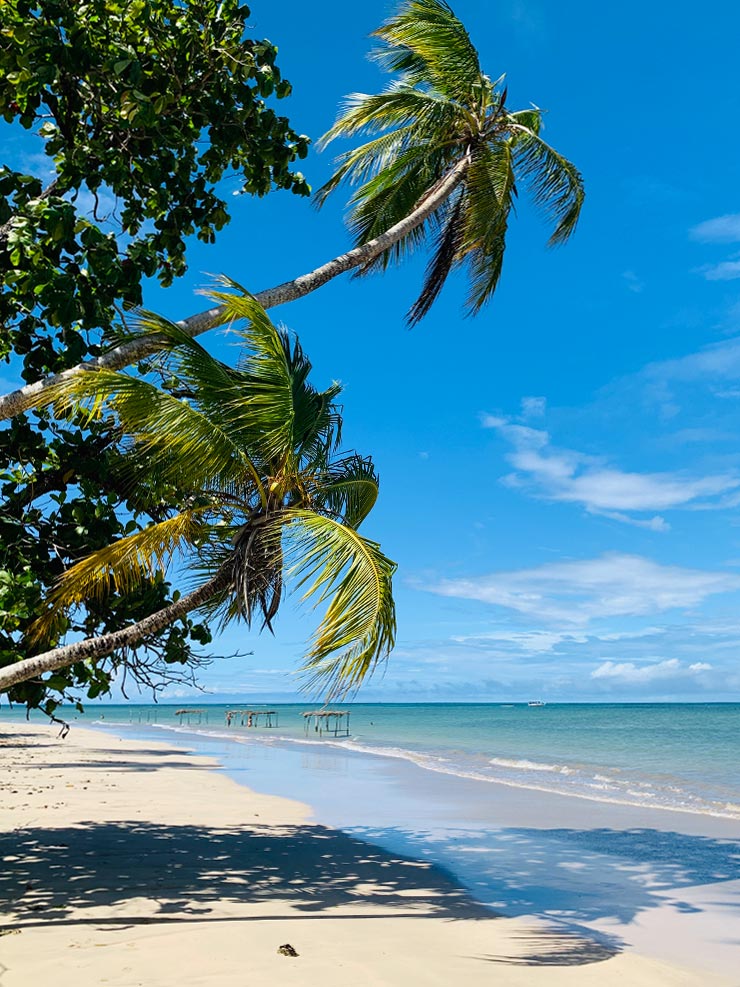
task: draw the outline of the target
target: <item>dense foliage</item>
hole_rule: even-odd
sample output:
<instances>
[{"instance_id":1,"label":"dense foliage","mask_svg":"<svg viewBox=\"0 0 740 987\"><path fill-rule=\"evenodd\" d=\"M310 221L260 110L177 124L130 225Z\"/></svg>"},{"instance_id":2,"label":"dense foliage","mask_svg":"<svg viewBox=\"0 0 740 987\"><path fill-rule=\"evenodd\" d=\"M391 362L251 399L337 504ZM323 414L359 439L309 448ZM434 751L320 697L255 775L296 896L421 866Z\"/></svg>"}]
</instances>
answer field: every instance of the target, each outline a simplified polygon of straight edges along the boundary
<instances>
[{"instance_id":1,"label":"dense foliage","mask_svg":"<svg viewBox=\"0 0 740 987\"><path fill-rule=\"evenodd\" d=\"M269 96L286 97L291 89L275 64L276 50L269 42L244 40L248 8L232 0L5 0L0 29L0 112L5 120L4 161L0 170L0 353L26 381L54 373L100 353L122 308L140 303L142 279L155 276L165 287L186 270L186 240L192 235L210 243L229 218L222 180L233 177L227 190L262 195L275 187L306 195L309 189L292 162L306 154L308 142L266 103ZM82 428L74 422L59 423L42 410L14 419L0 434L0 479L4 503L0 521L0 666L28 655L25 630L42 597L61 572L82 555L151 520L161 520L179 500L176 484L121 485L119 437L106 420ZM168 584L156 578L103 608L87 603L70 615L69 629L88 635L110 630L163 606L170 597ZM80 663L46 681L19 686L10 697L53 710L63 690L80 685L90 697L108 689L110 666L127 658L120 653L103 668ZM211 639L206 625L178 623L152 647L139 675L156 683L167 668L194 661L191 644Z\"/></svg>"}]
</instances>

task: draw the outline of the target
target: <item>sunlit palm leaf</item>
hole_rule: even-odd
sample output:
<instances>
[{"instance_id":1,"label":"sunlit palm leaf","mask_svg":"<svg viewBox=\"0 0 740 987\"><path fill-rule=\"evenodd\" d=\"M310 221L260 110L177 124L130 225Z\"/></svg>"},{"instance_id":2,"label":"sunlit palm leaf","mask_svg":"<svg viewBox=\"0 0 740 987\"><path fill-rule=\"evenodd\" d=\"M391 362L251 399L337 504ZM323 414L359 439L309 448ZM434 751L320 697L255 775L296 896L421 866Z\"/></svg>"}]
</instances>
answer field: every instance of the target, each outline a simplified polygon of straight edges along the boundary
<instances>
[{"instance_id":1,"label":"sunlit palm leaf","mask_svg":"<svg viewBox=\"0 0 740 987\"><path fill-rule=\"evenodd\" d=\"M243 321L246 325L237 334L247 342L247 354L237 370L245 392L240 406L224 410L227 418L249 446L259 448L265 461L278 461L288 455L299 458L304 448L313 445L321 435L331 449L338 439L338 433L329 435L335 418L330 411L331 402L341 389L336 383L324 392L317 392L307 380L312 366L296 339L273 325L265 311L248 292L231 279L221 278L222 283L233 290L226 292L209 292L210 297L225 306L227 318L232 322Z\"/></svg>"},{"instance_id":2,"label":"sunlit palm leaf","mask_svg":"<svg viewBox=\"0 0 740 987\"><path fill-rule=\"evenodd\" d=\"M315 489L311 488L315 505L324 508L345 522L348 526L357 529L373 508L378 496L378 478L371 460L356 454L333 464L327 472L318 477Z\"/></svg>"},{"instance_id":3,"label":"sunlit palm leaf","mask_svg":"<svg viewBox=\"0 0 740 987\"><path fill-rule=\"evenodd\" d=\"M184 482L195 488L212 485L218 479L243 479L246 473L259 488L259 474L242 446L236 445L231 436L189 402L175 397L146 380L117 372L98 369L85 372L63 381L51 394L59 411L66 413L85 407L91 417L99 415L105 407L114 413L121 427L134 445L134 459L145 459L150 469L157 471L161 479Z\"/></svg>"},{"instance_id":4,"label":"sunlit palm leaf","mask_svg":"<svg viewBox=\"0 0 740 987\"><path fill-rule=\"evenodd\" d=\"M539 135L542 124L542 112L538 107L533 107L526 110L508 112L507 116L513 122L523 127L537 135Z\"/></svg>"},{"instance_id":5,"label":"sunlit palm leaf","mask_svg":"<svg viewBox=\"0 0 740 987\"><path fill-rule=\"evenodd\" d=\"M351 528L306 510L292 510L284 515L286 560L289 564L288 577L296 580L306 599L317 605L330 601L313 639L304 665L310 687L326 689L328 698L354 690L376 666L388 656L394 644L396 627L395 608L392 596L392 576L397 566L384 555L377 544L364 538Z\"/></svg>"},{"instance_id":6,"label":"sunlit palm leaf","mask_svg":"<svg viewBox=\"0 0 740 987\"><path fill-rule=\"evenodd\" d=\"M314 197L317 205L321 206L331 191L346 180L351 184L361 183L393 164L397 157L411 146L418 136L416 127L408 125L385 134L356 148L339 155L335 160L338 167L331 179L323 186L316 191Z\"/></svg>"},{"instance_id":7,"label":"sunlit palm leaf","mask_svg":"<svg viewBox=\"0 0 740 987\"><path fill-rule=\"evenodd\" d=\"M577 223L584 198L583 180L577 169L566 159L547 144L534 132L518 125L514 129L514 156L517 170L528 187L535 203L555 227L549 241L552 246L566 241L573 232Z\"/></svg>"},{"instance_id":8,"label":"sunlit palm leaf","mask_svg":"<svg viewBox=\"0 0 740 987\"><path fill-rule=\"evenodd\" d=\"M415 83L427 83L449 98L457 100L470 99L484 80L476 51L465 28L448 5L440 0L408 0L393 17L373 33L384 45L373 55L387 70L403 72Z\"/></svg>"},{"instance_id":9,"label":"sunlit palm leaf","mask_svg":"<svg viewBox=\"0 0 740 987\"><path fill-rule=\"evenodd\" d=\"M414 88L404 79L393 81L381 94L353 93L344 102L344 108L334 125L319 140L321 150L338 137L348 137L360 132L373 133L392 128L407 141L411 135L421 140L430 129L452 132L466 116L465 109L450 102L436 92ZM350 153L366 155L371 145L365 145L365 149Z\"/></svg>"},{"instance_id":10,"label":"sunlit palm leaf","mask_svg":"<svg viewBox=\"0 0 740 987\"><path fill-rule=\"evenodd\" d=\"M39 641L53 637L60 621L70 609L85 600L103 601L113 592L122 596L128 594L166 570L172 559L177 553L194 548L205 535L210 507L183 511L172 518L146 528L92 553L68 569L59 580L47 599L47 609L31 626L29 639Z\"/></svg>"}]
</instances>

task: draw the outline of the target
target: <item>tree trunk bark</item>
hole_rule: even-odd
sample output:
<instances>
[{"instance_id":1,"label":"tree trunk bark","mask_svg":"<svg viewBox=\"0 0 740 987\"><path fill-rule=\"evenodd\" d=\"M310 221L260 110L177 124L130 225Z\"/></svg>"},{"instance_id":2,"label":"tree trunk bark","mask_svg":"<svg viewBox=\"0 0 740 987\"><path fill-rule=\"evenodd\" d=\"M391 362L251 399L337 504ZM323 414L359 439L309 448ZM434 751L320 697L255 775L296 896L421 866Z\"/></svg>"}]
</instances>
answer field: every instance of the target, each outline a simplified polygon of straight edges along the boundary
<instances>
[{"instance_id":1,"label":"tree trunk bark","mask_svg":"<svg viewBox=\"0 0 740 987\"><path fill-rule=\"evenodd\" d=\"M257 293L254 297L266 309L304 297L340 274L366 264L388 249L420 225L436 211L463 180L471 160L466 154L431 188L412 213L378 237L335 258L310 272L295 279ZM64 380L86 369L118 370L140 360L158 349L156 337L128 341L97 358L9 393L0 397L0 420L10 418L38 405L44 401L50 388ZM219 324L224 307L219 306L181 320L178 325L192 337L196 336Z\"/></svg>"},{"instance_id":2,"label":"tree trunk bark","mask_svg":"<svg viewBox=\"0 0 740 987\"><path fill-rule=\"evenodd\" d=\"M230 565L221 568L213 578L197 589L187 594L174 603L132 625L108 634L63 646L0 668L0 692L5 691L13 686L48 672L67 667L80 660L104 658L119 647L134 647L147 637L160 631L176 620L202 605L216 593L227 586L231 577Z\"/></svg>"}]
</instances>

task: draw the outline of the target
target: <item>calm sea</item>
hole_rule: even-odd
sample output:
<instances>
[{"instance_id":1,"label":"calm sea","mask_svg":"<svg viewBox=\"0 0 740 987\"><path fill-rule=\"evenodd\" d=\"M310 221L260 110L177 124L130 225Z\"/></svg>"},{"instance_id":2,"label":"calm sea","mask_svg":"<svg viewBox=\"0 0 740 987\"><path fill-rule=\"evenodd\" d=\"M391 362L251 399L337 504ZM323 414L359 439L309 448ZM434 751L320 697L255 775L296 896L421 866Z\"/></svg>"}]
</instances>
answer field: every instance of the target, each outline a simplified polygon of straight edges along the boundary
<instances>
[{"instance_id":1,"label":"calm sea","mask_svg":"<svg viewBox=\"0 0 740 987\"><path fill-rule=\"evenodd\" d=\"M358 704L331 707L349 713L349 734L343 736L345 717L336 736L333 726L320 732L302 715L313 707L302 705L256 705L243 702L229 705L201 705L202 713L177 714L177 705L91 705L83 716L71 711L66 716L71 720L201 734L242 743L328 749L345 748L359 753L411 761L428 771L614 803L680 810L740 820L740 704L550 704L538 707L504 704ZM269 728L264 715L253 717L251 728L243 715L226 724L227 709L276 710ZM0 707L0 721L23 716L23 710Z\"/></svg>"}]
</instances>

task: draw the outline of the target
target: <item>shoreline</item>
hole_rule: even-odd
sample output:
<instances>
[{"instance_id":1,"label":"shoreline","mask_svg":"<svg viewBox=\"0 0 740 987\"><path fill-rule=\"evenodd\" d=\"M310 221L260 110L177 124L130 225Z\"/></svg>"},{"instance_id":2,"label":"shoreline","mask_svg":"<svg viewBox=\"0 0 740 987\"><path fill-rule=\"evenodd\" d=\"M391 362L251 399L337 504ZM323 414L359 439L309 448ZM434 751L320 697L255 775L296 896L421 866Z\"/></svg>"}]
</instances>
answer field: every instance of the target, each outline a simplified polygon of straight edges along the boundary
<instances>
[{"instance_id":1,"label":"shoreline","mask_svg":"<svg viewBox=\"0 0 740 987\"><path fill-rule=\"evenodd\" d=\"M501 917L474 899L448 872L411 853L396 853L349 833L314 822L306 803L256 792L226 777L217 760L185 752L181 746L121 736L112 725L76 727L66 741L57 741L54 729L26 724L0 727L3 789L2 816L5 846L3 929L22 933L0 937L3 987L53 978L61 987L106 981L109 985L171 984L171 964L186 957L190 984L219 985L238 971L269 975L273 984L303 983L340 972L359 984L445 984L462 975L473 985L495 979L505 985L615 984L625 980L636 987L730 986L734 981L698 968L692 970L613 947L607 936L577 934L539 921L533 916ZM298 950L298 959L278 955L277 947L288 941Z\"/></svg>"},{"instance_id":2,"label":"shoreline","mask_svg":"<svg viewBox=\"0 0 740 987\"><path fill-rule=\"evenodd\" d=\"M357 741L328 738L318 741L275 734L270 736L230 733L223 729L195 728L165 724L127 724L92 721L86 728L107 731L121 728L135 732L142 729L167 731L184 738L205 737L232 742L267 743L285 747L302 745L317 751L334 748L354 756L398 760L423 770L461 780L543 794L549 797L574 799L601 804L639 813L643 811L683 815L737 824L740 830L740 804L725 812L643 801L638 803L574 790L558 789L536 784L456 770L434 763L432 756L393 747L384 748L363 746Z\"/></svg>"},{"instance_id":3,"label":"shoreline","mask_svg":"<svg viewBox=\"0 0 740 987\"><path fill-rule=\"evenodd\" d=\"M307 706L273 703L280 712L280 728L248 731L227 729L223 722L226 705L213 702L196 711L195 722L176 714L176 704L100 707L101 726L135 728L161 730L192 735L204 732L226 740L244 733L252 738L305 746L309 751L333 747L366 755L401 759L442 775L556 795L574 796L590 803L644 808L740 822L740 743L736 740L740 726L740 704L609 704L607 713L594 714L592 707L582 704L555 704L543 712L493 704L467 704L476 712L459 720L459 704L432 704L359 704L353 708L352 730L347 736L319 738L297 726ZM706 748L707 730L712 738L723 769ZM95 715L92 709L83 717L71 716L82 725ZM705 711L728 707L719 718ZM634 713L647 705L649 713ZM650 752L660 748L659 760ZM625 743L625 734L636 739Z\"/></svg>"}]
</instances>

